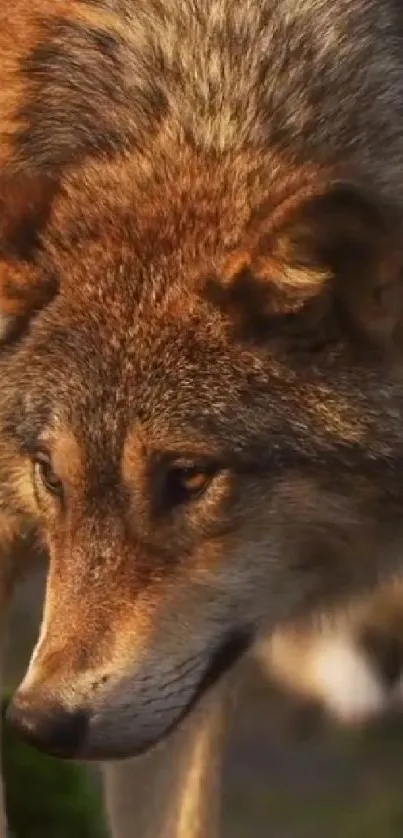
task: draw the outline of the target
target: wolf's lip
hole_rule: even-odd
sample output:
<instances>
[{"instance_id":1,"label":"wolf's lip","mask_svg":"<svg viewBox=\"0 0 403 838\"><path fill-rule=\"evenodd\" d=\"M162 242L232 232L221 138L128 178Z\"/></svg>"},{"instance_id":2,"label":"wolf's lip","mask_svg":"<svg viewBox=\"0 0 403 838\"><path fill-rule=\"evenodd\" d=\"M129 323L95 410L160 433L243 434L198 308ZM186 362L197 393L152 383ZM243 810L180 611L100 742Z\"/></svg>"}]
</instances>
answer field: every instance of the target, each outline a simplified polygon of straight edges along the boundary
<instances>
[{"instance_id":1,"label":"wolf's lip","mask_svg":"<svg viewBox=\"0 0 403 838\"><path fill-rule=\"evenodd\" d=\"M253 637L252 631L244 629L232 631L219 645L210 657L209 665L201 679L195 692L184 713L187 714L207 690L215 684L223 674L227 671L238 661L251 645Z\"/></svg>"}]
</instances>

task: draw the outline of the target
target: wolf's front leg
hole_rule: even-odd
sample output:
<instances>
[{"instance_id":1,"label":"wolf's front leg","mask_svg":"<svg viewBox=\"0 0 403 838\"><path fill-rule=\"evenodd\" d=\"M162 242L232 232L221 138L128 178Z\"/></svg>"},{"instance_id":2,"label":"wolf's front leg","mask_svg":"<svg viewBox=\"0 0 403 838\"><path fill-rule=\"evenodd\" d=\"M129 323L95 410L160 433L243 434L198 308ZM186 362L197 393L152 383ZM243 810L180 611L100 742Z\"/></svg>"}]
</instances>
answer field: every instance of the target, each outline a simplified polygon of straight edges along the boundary
<instances>
[{"instance_id":1,"label":"wolf's front leg","mask_svg":"<svg viewBox=\"0 0 403 838\"><path fill-rule=\"evenodd\" d=\"M221 791L221 771L228 721L234 701L234 680L239 676L233 673L207 694L191 714L173 734L148 754L134 759L104 765L104 772L107 809L112 831L112 838L192 838L218 838L219 834Z\"/></svg>"}]
</instances>

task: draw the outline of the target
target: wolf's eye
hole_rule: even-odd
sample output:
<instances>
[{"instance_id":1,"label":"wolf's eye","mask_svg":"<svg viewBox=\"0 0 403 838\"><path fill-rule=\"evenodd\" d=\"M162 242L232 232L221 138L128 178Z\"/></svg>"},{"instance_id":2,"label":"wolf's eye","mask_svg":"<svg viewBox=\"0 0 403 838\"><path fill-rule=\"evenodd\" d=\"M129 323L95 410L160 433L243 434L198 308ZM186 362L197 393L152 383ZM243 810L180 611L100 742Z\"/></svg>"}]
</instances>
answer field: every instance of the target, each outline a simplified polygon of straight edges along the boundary
<instances>
[{"instance_id":1,"label":"wolf's eye","mask_svg":"<svg viewBox=\"0 0 403 838\"><path fill-rule=\"evenodd\" d=\"M61 496L63 492L63 486L61 481L56 474L53 469L50 457L46 452L37 452L34 461L34 472L37 479L39 479L44 488L51 494Z\"/></svg>"},{"instance_id":2,"label":"wolf's eye","mask_svg":"<svg viewBox=\"0 0 403 838\"><path fill-rule=\"evenodd\" d=\"M166 492L168 501L174 505L186 502L196 498L202 494L207 488L213 477L215 471L212 467L198 464L181 465L174 464L169 470L167 474L166 485Z\"/></svg>"}]
</instances>

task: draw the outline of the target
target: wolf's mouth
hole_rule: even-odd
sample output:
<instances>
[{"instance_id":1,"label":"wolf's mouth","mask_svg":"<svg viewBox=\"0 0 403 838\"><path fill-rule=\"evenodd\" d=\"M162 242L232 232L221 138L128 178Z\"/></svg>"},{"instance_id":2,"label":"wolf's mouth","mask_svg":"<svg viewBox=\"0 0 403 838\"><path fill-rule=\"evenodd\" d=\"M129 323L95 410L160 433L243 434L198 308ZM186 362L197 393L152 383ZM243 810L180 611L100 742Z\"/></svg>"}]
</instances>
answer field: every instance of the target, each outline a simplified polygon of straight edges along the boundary
<instances>
[{"instance_id":1,"label":"wolf's mouth","mask_svg":"<svg viewBox=\"0 0 403 838\"><path fill-rule=\"evenodd\" d=\"M238 630L230 633L219 645L213 653L210 658L209 664L197 687L195 692L183 715L187 715L193 707L210 687L212 687L242 656L246 652L252 641L252 632L245 630Z\"/></svg>"},{"instance_id":2,"label":"wolf's mouth","mask_svg":"<svg viewBox=\"0 0 403 838\"><path fill-rule=\"evenodd\" d=\"M171 735L188 716L206 692L218 682L221 677L237 663L253 642L253 631L245 629L239 629L228 634L210 656L209 663L192 696L179 715L174 721L155 742L145 746L135 753L139 755L146 752L163 741Z\"/></svg>"},{"instance_id":3,"label":"wolf's mouth","mask_svg":"<svg viewBox=\"0 0 403 838\"><path fill-rule=\"evenodd\" d=\"M102 760L112 759L117 760L129 757L140 756L158 746L171 736L180 725L190 714L199 701L208 690L215 685L222 676L233 667L251 645L253 641L253 631L245 629L239 629L230 633L222 640L211 654L206 668L201 678L197 684L190 698L176 717L157 737L143 742L128 753L126 749L121 752L114 750L113 754L93 754L83 751L80 756L89 762L93 759Z\"/></svg>"}]
</instances>

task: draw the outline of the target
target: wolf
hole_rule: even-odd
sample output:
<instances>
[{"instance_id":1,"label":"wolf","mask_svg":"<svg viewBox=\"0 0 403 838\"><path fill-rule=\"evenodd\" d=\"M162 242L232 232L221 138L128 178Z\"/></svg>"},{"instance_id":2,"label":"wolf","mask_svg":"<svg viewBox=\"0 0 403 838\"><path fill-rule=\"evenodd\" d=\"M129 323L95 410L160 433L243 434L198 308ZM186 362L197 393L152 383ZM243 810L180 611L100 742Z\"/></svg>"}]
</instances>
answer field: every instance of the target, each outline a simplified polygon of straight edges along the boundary
<instances>
[{"instance_id":1,"label":"wolf","mask_svg":"<svg viewBox=\"0 0 403 838\"><path fill-rule=\"evenodd\" d=\"M259 639L300 620L323 614L399 577L402 569L403 434L402 303L403 18L398 0L246 0L241 5L233 0L18 0L0 12L0 378L0 541L5 558L19 539L33 539L50 559L43 623L28 671L11 704L9 718L31 742L55 756L106 760L141 754L176 730L207 693Z\"/></svg>"}]
</instances>

